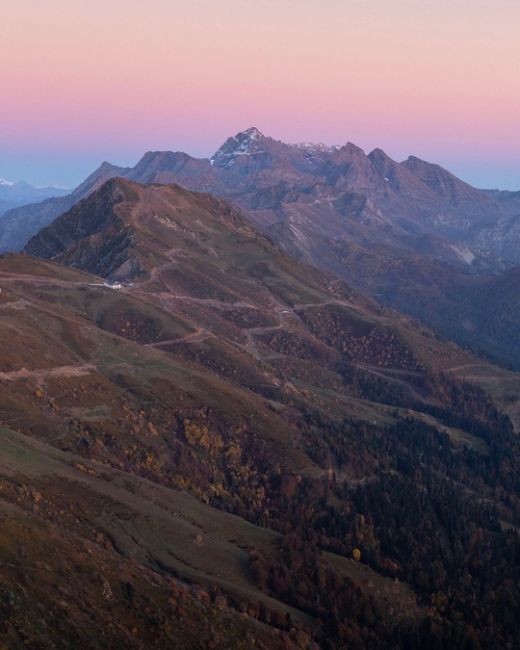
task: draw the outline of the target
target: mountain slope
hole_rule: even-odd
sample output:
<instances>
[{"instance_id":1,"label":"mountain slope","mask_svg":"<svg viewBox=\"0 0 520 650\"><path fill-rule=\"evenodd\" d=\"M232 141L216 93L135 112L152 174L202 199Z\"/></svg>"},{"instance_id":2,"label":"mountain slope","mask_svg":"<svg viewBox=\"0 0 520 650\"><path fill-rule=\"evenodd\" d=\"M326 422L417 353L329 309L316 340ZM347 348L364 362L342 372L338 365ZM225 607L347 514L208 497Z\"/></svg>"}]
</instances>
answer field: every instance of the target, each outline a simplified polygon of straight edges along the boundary
<instances>
[{"instance_id":1,"label":"mountain slope","mask_svg":"<svg viewBox=\"0 0 520 650\"><path fill-rule=\"evenodd\" d=\"M450 268L434 260L418 257L392 260L373 259L370 268L362 282L376 289L378 299L384 304L389 304L428 323L446 336L508 367L520 369L520 268L514 268L499 275L479 276Z\"/></svg>"},{"instance_id":2,"label":"mountain slope","mask_svg":"<svg viewBox=\"0 0 520 650\"><path fill-rule=\"evenodd\" d=\"M518 567L510 560L516 549L518 436L498 409L507 411L519 427L519 375L495 368L450 344L439 341L425 327L367 300L334 277L292 260L224 201L171 186L142 186L124 179L111 180L31 241L30 250L72 265L68 267L25 255L0 258L2 423L44 444L72 454L74 486L86 473L97 484L79 488L84 524L93 527L93 565L104 565L102 545L123 565L130 554L140 576L151 568L160 582L170 575L199 584L207 594L225 594L232 621L262 620L266 648L279 642L309 647L312 638L326 648L350 646L363 648L458 647L475 636L484 648L493 640L505 647L517 643L515 600ZM142 524L138 495L152 492L154 505L169 504L176 527L163 529L162 515L149 507L147 525ZM57 517L63 492L55 462L44 476L56 507L50 513L41 505L39 517ZM213 619L222 647L233 647L242 632L236 627L225 630ZM102 568L116 602L115 621L121 623L116 576ZM119 289L85 271L134 282ZM109 486L113 482L135 494L131 500ZM269 636L276 629L296 628L286 637ZM196 505L178 490L205 504L199 518ZM468 607L476 590L481 594L478 607ZM117 501L107 507L99 491ZM236 618L236 607L249 613L247 618ZM168 637L154 642L168 648ZM60 515L53 526L67 525Z\"/></svg>"},{"instance_id":3,"label":"mountain slope","mask_svg":"<svg viewBox=\"0 0 520 650\"><path fill-rule=\"evenodd\" d=\"M69 529L66 546L73 549L81 536L92 541L87 577L95 570L108 581L114 605L115 638L123 639L124 615L140 631L139 604L153 596L144 581L150 569L167 592L170 578L200 585L203 620L222 647L240 647L240 639L260 621L259 640L267 647L285 646L340 648L458 647L476 637L483 648L493 642L514 647L518 640L515 604L518 567L514 564L518 510L518 438L503 411L507 411L518 428L520 379L434 337L425 327L373 303L332 276L292 260L224 201L173 186L143 185L114 178L34 238L28 249L72 266L26 256L0 257L0 383L0 419L11 432L3 444L21 445L20 434L37 441L46 459L58 448L72 461L66 493L81 505L81 522L90 533L71 527L63 501L62 471L54 459L37 484L40 507L31 515ZM161 613L140 643L169 647L181 616L192 634L197 609L190 596L184 606L174 594L174 614L159 603L145 606ZM106 567L110 557L139 596L128 614L121 613L128 591ZM223 595L231 623L227 630L215 612ZM119 287L87 273L94 271L134 283ZM67 616L77 630L80 611L74 601ZM104 579L95 577L92 594L107 591ZM135 574L129 575L126 557L132 557ZM145 524L140 496L147 496ZM468 607L478 592L478 607ZM18 620L12 609L7 620Z\"/></svg>"},{"instance_id":4,"label":"mountain slope","mask_svg":"<svg viewBox=\"0 0 520 650\"><path fill-rule=\"evenodd\" d=\"M396 363L410 369L445 369L446 364L460 365L472 357L452 346L443 346L422 326L397 314L387 313L376 304L358 294L335 277L295 261L280 250L265 236L254 230L241 214L224 202L209 195L190 192L178 186L151 185L145 186L117 177L104 184L99 190L53 222L27 244L26 253L48 259L114 280L141 280L135 291L144 289L153 295L165 293L168 306L173 296L191 295L193 304L182 307L182 312L193 309L198 318L209 318L201 307L208 307L218 315L222 309L234 315L234 305L238 305L238 323L258 320L254 346L248 333L245 347L253 350L258 335L264 345L272 336L277 345L282 345L283 335L289 336L288 345L304 357L317 353L315 330L326 312L330 321L319 326L348 326L349 335L340 335L338 341L350 355L365 354L376 357L374 342L380 337L389 345L395 345ZM329 357L335 363L338 359L330 350L317 354L322 362ZM233 327L230 342L245 341ZM209 320L210 331L219 326L214 313ZM248 317L240 316L241 305L251 312ZM217 331L225 332L230 323L224 322ZM516 274L511 272L511 286L513 291Z\"/></svg>"}]
</instances>

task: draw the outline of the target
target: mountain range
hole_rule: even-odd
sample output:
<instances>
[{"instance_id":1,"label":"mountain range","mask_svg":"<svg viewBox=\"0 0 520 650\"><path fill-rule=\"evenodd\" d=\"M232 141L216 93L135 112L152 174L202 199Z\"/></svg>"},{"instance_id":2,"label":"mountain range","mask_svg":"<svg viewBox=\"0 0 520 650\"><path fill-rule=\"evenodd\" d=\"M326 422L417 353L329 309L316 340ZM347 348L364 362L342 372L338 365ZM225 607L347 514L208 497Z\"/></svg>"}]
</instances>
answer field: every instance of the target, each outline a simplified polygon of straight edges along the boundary
<instances>
[{"instance_id":1,"label":"mountain range","mask_svg":"<svg viewBox=\"0 0 520 650\"><path fill-rule=\"evenodd\" d=\"M69 189L51 186L45 187L36 187L24 181L11 181L4 178L0 178L0 216L12 209L17 207L35 202L39 202L52 197L56 198L68 194Z\"/></svg>"},{"instance_id":2,"label":"mountain range","mask_svg":"<svg viewBox=\"0 0 520 650\"><path fill-rule=\"evenodd\" d=\"M207 191L237 203L246 210L256 224L276 232L279 238L292 236L302 240L301 251L310 254L308 238L329 230L362 247L370 240L371 246L390 246L406 254L421 253L465 267L498 269L520 263L519 247L515 245L520 211L520 193L477 190L440 167L411 156L399 164L378 148L367 155L351 142L342 147L308 144L290 145L265 136L253 127L228 139L210 159L198 159L181 152L147 152L134 168L122 168L105 163L68 196L66 202L45 202L38 208L30 205L27 210L8 214L3 223L1 246L3 250L18 250L44 225L86 196L108 178L119 176L142 183L177 183L195 191ZM20 218L19 233L6 235L6 225ZM320 215L320 231L312 231L316 213Z\"/></svg>"},{"instance_id":3,"label":"mountain range","mask_svg":"<svg viewBox=\"0 0 520 650\"><path fill-rule=\"evenodd\" d=\"M290 145L265 136L253 127L228 139L210 159L198 159L181 152L147 152L134 168L121 168L105 163L70 195L10 211L0 219L0 250L19 250L41 228L87 196L109 178L119 176L139 183L178 184L192 190L208 192L232 202L243 211L253 224L294 257L335 274L383 304L415 316L445 336L509 367L520 368L520 335L518 274L514 269L520 262L520 193L477 190L443 169L412 156L402 163L395 162L379 148L367 155L358 147L350 143L340 147L309 144ZM493 309L487 309L486 296L492 300Z\"/></svg>"},{"instance_id":4,"label":"mountain range","mask_svg":"<svg viewBox=\"0 0 520 650\"><path fill-rule=\"evenodd\" d=\"M85 184L84 195L28 241L24 253L0 256L0 435L3 451L0 466L0 584L1 640L9 647L150 647L316 650L469 647L512 648L518 645L519 551L520 375L497 366L440 337L421 322L379 304L331 272L296 259L276 243L267 219L277 211L258 207L259 229L251 224L251 213L220 197L168 183L146 164L138 174L152 174L143 185L108 168ZM255 134L233 164L233 142L203 168L261 164L255 157L264 155L259 135ZM509 277L514 294L516 270L484 276L456 269L469 279ZM498 299L490 283L488 299Z\"/></svg>"}]
</instances>

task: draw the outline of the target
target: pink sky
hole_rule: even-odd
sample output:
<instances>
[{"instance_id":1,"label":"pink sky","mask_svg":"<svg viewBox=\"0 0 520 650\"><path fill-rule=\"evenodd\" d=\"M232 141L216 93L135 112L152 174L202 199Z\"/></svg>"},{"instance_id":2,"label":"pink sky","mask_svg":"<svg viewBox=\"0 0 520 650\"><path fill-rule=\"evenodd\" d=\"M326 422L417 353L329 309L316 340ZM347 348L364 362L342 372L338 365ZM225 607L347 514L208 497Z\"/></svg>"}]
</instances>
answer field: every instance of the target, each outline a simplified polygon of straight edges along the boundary
<instances>
[{"instance_id":1,"label":"pink sky","mask_svg":"<svg viewBox=\"0 0 520 650\"><path fill-rule=\"evenodd\" d=\"M443 164L476 185L520 188L520 2L516 0L227 0L89 0L2 0L0 31L0 175L24 177L33 181L75 184L102 159L131 165L148 149L180 149L196 155L209 155L227 136L254 124L267 134L288 141L314 140L329 143L355 142L367 150L379 145L398 160L412 153Z\"/></svg>"}]
</instances>

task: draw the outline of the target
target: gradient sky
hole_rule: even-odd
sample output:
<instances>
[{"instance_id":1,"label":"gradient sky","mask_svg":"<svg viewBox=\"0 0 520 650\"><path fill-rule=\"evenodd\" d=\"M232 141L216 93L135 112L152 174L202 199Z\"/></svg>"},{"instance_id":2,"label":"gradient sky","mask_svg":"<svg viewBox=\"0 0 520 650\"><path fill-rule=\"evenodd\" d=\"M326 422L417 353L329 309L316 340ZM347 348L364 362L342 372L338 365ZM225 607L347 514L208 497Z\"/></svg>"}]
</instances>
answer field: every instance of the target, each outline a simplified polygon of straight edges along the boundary
<instances>
[{"instance_id":1,"label":"gradient sky","mask_svg":"<svg viewBox=\"0 0 520 650\"><path fill-rule=\"evenodd\" d=\"M477 186L520 189L520 0L88 0L0 0L0 176L46 184L75 185L104 159L119 164L134 164L147 149L184 150L194 155L210 155L227 136L254 124L267 135L291 142L307 140L339 145L351 140L368 151L379 145L398 161L412 154L443 165Z\"/></svg>"}]
</instances>

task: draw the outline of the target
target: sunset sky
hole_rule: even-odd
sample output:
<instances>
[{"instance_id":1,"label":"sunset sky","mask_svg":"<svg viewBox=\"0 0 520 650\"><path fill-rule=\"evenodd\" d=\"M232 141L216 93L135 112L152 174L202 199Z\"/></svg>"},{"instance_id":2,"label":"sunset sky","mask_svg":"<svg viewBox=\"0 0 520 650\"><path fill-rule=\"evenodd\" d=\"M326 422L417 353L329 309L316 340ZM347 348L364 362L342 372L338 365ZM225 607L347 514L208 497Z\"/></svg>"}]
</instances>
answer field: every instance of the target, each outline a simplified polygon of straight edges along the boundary
<instances>
[{"instance_id":1,"label":"sunset sky","mask_svg":"<svg viewBox=\"0 0 520 650\"><path fill-rule=\"evenodd\" d=\"M226 137L254 124L266 134L290 142L308 140L336 144L352 141L368 151L379 145L398 161L412 154L443 165L477 186L520 189L520 0L118 0L0 0L0 177L74 186L104 159L119 164L134 164L147 149L183 150L194 155L210 155Z\"/></svg>"}]
</instances>

